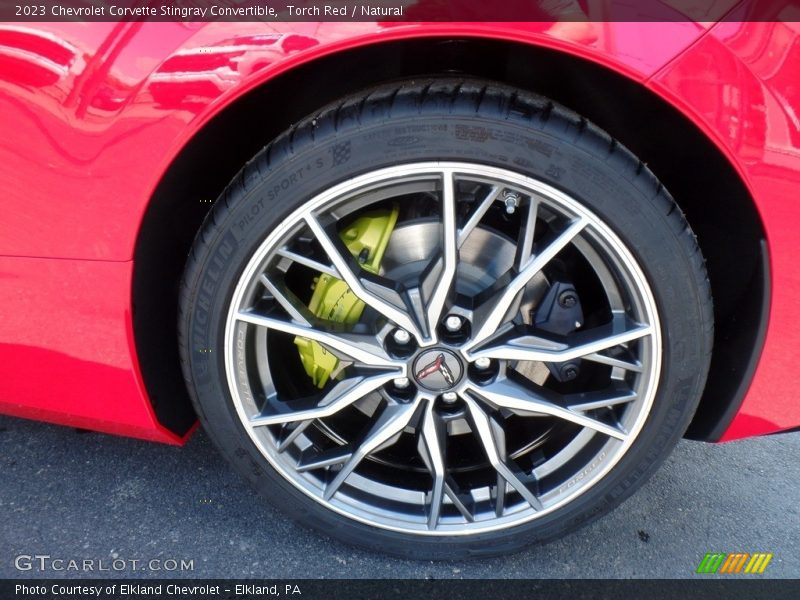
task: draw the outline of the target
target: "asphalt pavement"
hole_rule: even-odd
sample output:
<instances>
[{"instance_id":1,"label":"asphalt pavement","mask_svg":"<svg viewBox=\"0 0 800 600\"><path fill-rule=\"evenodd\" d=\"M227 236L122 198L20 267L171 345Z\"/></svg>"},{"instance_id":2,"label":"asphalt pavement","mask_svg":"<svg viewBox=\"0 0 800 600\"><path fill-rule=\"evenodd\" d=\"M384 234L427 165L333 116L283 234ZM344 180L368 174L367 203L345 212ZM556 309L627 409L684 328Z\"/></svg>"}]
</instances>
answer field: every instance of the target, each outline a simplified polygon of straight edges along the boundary
<instances>
[{"instance_id":1,"label":"asphalt pavement","mask_svg":"<svg viewBox=\"0 0 800 600\"><path fill-rule=\"evenodd\" d=\"M0 416L0 577L169 577L286 579L306 578L690 578L706 552L772 552L774 556L763 577L800 578L800 432L718 445L682 441L663 467L636 495L607 517L560 540L505 557L457 562L406 561L362 551L326 538L292 523L270 507L227 465L201 430L183 448L178 448ZM90 561L94 571L73 570L70 561Z\"/></svg>"}]
</instances>

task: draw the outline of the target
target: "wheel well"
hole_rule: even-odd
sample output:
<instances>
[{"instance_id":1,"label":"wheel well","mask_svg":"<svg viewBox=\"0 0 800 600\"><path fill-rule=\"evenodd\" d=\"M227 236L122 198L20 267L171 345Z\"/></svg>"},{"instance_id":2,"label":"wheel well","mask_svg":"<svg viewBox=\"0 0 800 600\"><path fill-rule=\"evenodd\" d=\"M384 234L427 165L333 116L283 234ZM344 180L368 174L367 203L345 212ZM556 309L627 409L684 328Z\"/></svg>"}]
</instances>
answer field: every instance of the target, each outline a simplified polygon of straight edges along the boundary
<instances>
[{"instance_id":1,"label":"wheel well","mask_svg":"<svg viewBox=\"0 0 800 600\"><path fill-rule=\"evenodd\" d=\"M135 339L143 377L160 422L181 435L190 427L195 418L181 374L176 339L178 284L192 241L211 205L240 168L269 141L293 123L329 102L373 85L398 79L447 74L491 79L542 94L582 114L627 146L652 169L678 202L696 234L705 257L714 296L715 336L711 368L705 392L686 437L717 441L741 403L761 351L769 302L769 279L764 230L751 197L730 163L688 119L643 86L588 61L548 49L485 39L422 39L387 43L338 53L299 67L246 94L219 114L191 140L162 178L152 198L141 227L134 256L133 313Z\"/></svg>"}]
</instances>

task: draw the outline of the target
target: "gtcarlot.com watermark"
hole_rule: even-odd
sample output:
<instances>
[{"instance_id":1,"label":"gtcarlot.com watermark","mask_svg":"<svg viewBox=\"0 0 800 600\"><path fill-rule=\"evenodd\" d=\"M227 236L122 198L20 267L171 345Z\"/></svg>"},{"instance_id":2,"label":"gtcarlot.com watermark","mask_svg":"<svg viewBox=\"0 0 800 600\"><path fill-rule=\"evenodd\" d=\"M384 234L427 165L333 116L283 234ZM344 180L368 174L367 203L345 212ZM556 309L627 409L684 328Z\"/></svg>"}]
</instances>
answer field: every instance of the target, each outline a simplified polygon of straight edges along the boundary
<instances>
[{"instance_id":1,"label":"gtcarlot.com watermark","mask_svg":"<svg viewBox=\"0 0 800 600\"><path fill-rule=\"evenodd\" d=\"M155 558L151 559L127 559L114 556L109 559L80 559L59 557L43 554L22 554L14 557L14 566L18 571L39 573L68 571L73 572L124 572L141 571L164 572L187 572L194 571L194 559Z\"/></svg>"}]
</instances>

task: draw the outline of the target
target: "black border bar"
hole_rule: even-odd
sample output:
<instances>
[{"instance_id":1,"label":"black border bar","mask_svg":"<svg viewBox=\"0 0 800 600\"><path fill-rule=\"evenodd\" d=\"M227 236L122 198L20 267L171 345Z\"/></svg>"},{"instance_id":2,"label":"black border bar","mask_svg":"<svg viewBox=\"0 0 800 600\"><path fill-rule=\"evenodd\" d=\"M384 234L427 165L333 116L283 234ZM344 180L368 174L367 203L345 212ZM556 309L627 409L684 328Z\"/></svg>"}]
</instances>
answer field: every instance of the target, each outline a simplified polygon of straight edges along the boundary
<instances>
[{"instance_id":1,"label":"black border bar","mask_svg":"<svg viewBox=\"0 0 800 600\"><path fill-rule=\"evenodd\" d=\"M733 600L744 598L797 599L800 595L800 580L732 579L698 577L684 580L355 580L350 579L330 580L147 580L97 579L31 580L0 580L0 598L7 600L37 599L52 600L76 600L80 599L123 600L235 600L265 599L296 600L400 600L419 598L427 600L460 600L466 598L477 600L529 600L538 598L580 600L600 598L646 598L650 600L685 598L700 600L723 598Z\"/></svg>"},{"instance_id":2,"label":"black border bar","mask_svg":"<svg viewBox=\"0 0 800 600\"><path fill-rule=\"evenodd\" d=\"M577 22L585 21L600 22L716 22L733 13L738 21L800 21L800 0L0 0L0 21L15 22L51 22L55 21L100 22L170 21L197 22L209 21L314 22L505 22L512 21Z\"/></svg>"}]
</instances>

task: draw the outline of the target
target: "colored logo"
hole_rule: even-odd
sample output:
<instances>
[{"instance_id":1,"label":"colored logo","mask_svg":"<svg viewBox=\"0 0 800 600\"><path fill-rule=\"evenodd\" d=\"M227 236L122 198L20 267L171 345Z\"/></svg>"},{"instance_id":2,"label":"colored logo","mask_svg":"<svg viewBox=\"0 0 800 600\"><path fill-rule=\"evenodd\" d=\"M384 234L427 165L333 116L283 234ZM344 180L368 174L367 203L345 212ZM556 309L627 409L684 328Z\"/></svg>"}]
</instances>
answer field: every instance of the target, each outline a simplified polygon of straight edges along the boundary
<instances>
[{"instance_id":1,"label":"colored logo","mask_svg":"<svg viewBox=\"0 0 800 600\"><path fill-rule=\"evenodd\" d=\"M447 350L434 349L421 354L415 362L415 378L419 384L430 390L441 391L451 388L461 376L462 372L461 364L458 358Z\"/></svg>"},{"instance_id":2,"label":"colored logo","mask_svg":"<svg viewBox=\"0 0 800 600\"><path fill-rule=\"evenodd\" d=\"M741 573L750 574L763 574L773 556L773 553L706 553L696 570L696 573L703 574L737 574Z\"/></svg>"}]
</instances>

